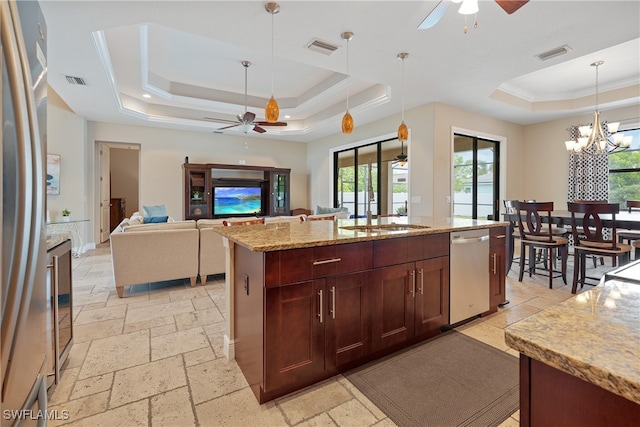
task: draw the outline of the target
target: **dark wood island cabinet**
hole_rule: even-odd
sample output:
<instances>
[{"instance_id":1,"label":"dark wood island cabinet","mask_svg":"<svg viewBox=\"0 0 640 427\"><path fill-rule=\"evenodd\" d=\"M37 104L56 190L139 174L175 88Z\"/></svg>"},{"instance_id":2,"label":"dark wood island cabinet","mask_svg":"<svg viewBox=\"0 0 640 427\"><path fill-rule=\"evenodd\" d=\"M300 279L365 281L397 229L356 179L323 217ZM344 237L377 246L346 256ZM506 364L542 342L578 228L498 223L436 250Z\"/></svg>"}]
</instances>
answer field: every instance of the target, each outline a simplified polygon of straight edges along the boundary
<instances>
[{"instance_id":1,"label":"dark wood island cabinet","mask_svg":"<svg viewBox=\"0 0 640 427\"><path fill-rule=\"evenodd\" d=\"M446 230L439 232L380 234L341 231L340 224L327 221L317 221L303 224L251 225L242 230L221 230L223 235L236 243L230 246L233 265L232 283L233 337L235 358L259 402L265 402L315 383L379 357L438 334L449 322L449 234ZM263 233L269 245L261 247L244 244L252 233ZM327 233L332 236L329 241L317 237ZM310 238L317 240L295 243L297 239L306 240ZM285 243L279 247L277 239Z\"/></svg>"}]
</instances>

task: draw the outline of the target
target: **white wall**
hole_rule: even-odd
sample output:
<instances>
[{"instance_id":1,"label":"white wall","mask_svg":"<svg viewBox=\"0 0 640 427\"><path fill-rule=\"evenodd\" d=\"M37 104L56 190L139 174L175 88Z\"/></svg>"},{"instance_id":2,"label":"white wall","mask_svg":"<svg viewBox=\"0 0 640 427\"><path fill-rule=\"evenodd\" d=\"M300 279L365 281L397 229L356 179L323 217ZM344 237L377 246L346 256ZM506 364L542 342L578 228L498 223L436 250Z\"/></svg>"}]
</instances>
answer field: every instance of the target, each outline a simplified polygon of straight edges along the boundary
<instances>
[{"instance_id":1,"label":"white wall","mask_svg":"<svg viewBox=\"0 0 640 427\"><path fill-rule=\"evenodd\" d=\"M246 137L187 131L93 122L89 122L87 132L87 148L92 168L95 163L95 147L97 142L116 143L131 143L140 145L140 183L139 206L165 204L169 215L177 219L183 219L183 181L182 164L188 155L190 163L205 163L238 164L242 160L248 165L269 166L287 168L291 168L291 208L309 207L307 192L307 174L306 169L307 147L304 143L283 141L259 137ZM97 209L97 168L89 178L91 191L89 196L92 209ZM88 238L94 241L99 225L94 224L94 231Z\"/></svg>"}]
</instances>

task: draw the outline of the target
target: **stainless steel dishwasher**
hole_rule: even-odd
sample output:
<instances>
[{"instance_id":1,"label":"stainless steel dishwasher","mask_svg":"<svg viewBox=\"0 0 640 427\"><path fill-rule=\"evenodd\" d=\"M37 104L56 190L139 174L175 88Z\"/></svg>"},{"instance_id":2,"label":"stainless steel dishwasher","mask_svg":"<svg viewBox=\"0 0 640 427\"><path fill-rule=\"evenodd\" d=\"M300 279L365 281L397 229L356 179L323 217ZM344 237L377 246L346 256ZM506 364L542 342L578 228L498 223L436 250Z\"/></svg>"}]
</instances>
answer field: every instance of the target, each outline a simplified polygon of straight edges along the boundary
<instances>
[{"instance_id":1,"label":"stainless steel dishwasher","mask_svg":"<svg viewBox=\"0 0 640 427\"><path fill-rule=\"evenodd\" d=\"M470 318L489 310L490 300L489 253L489 229L484 229L453 232L450 233L451 242L450 247L450 321L451 325Z\"/></svg>"}]
</instances>

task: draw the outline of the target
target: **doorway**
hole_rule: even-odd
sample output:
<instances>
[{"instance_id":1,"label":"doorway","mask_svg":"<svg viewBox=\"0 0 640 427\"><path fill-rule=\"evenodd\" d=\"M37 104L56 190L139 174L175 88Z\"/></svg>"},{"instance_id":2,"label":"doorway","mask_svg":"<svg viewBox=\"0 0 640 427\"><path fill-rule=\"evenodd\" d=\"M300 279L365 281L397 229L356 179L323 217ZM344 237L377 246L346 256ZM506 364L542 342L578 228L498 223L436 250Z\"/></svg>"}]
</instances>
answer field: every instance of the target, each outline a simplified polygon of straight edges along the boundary
<instances>
[{"instance_id":1,"label":"doorway","mask_svg":"<svg viewBox=\"0 0 640 427\"><path fill-rule=\"evenodd\" d=\"M102 243L108 240L111 232L124 218L139 210L139 180L140 146L136 144L108 143L101 142L98 147L100 192L99 206L100 242Z\"/></svg>"},{"instance_id":2,"label":"doorway","mask_svg":"<svg viewBox=\"0 0 640 427\"><path fill-rule=\"evenodd\" d=\"M497 141L455 133L454 137L453 160L453 182L454 194L453 217L479 219L498 218L499 200L499 175L500 143Z\"/></svg>"}]
</instances>

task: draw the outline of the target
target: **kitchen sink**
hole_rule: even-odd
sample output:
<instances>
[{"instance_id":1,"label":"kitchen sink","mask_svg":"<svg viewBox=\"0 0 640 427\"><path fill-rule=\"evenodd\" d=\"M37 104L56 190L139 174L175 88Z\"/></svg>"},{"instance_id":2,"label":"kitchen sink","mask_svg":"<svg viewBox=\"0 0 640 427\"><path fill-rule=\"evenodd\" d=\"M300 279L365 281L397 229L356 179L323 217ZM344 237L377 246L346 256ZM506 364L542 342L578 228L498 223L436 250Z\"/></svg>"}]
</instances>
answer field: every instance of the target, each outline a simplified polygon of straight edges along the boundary
<instances>
[{"instance_id":1,"label":"kitchen sink","mask_svg":"<svg viewBox=\"0 0 640 427\"><path fill-rule=\"evenodd\" d=\"M429 226L413 224L401 224L391 223L389 224L363 225L341 226L342 229L366 232L394 231L403 231L415 229L424 229L429 228Z\"/></svg>"}]
</instances>

